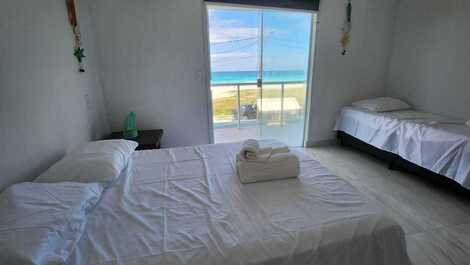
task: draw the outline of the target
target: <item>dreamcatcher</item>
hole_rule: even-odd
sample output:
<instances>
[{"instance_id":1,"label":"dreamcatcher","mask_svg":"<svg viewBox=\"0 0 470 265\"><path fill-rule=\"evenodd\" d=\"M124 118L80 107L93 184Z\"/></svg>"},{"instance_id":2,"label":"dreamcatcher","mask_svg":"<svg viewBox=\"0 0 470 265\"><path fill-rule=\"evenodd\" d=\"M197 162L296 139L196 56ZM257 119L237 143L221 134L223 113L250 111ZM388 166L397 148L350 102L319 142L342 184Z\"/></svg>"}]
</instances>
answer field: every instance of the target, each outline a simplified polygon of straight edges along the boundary
<instances>
[{"instance_id":1,"label":"dreamcatcher","mask_svg":"<svg viewBox=\"0 0 470 265\"><path fill-rule=\"evenodd\" d=\"M71 24L74 36L74 52L73 54L76 58L78 62L79 66L79 72L85 72L84 66L83 63L83 59L85 58L84 49L82 48L81 41L81 36L77 18L75 4L75 0L66 0L67 7L69 20L70 24Z\"/></svg>"},{"instance_id":2,"label":"dreamcatcher","mask_svg":"<svg viewBox=\"0 0 470 265\"><path fill-rule=\"evenodd\" d=\"M344 24L342 30L342 37L340 41L342 46L342 55L346 55L347 51L347 48L351 40L351 35L350 35L352 28L352 7L351 0L347 0L346 11L346 16Z\"/></svg>"}]
</instances>

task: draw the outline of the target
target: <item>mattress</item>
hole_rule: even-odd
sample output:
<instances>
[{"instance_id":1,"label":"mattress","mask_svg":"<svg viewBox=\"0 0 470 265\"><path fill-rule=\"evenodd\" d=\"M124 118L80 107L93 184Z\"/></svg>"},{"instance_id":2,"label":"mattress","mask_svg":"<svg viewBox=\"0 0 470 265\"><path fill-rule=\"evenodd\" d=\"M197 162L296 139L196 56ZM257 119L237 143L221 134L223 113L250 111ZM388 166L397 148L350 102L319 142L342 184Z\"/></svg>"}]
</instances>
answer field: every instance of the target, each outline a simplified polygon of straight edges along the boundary
<instances>
[{"instance_id":1,"label":"mattress","mask_svg":"<svg viewBox=\"0 0 470 265\"><path fill-rule=\"evenodd\" d=\"M386 216L372 203L346 181L332 174L317 162L299 149L294 151L301 160L300 178L242 185L235 173L235 155L240 148L240 144L218 144L135 152L130 163L118 182L104 192L100 202L89 216L86 230L68 262L71 265L85 264L89 265L106 264L146 265L153 264L177 265L186 264L200 265L223 264L280 264L284 265L309 264L333 265L346 264L378 265L383 264L410 264L407 254L403 230L396 222ZM276 141L261 141L262 147L281 145Z\"/></svg>"},{"instance_id":2,"label":"mattress","mask_svg":"<svg viewBox=\"0 0 470 265\"><path fill-rule=\"evenodd\" d=\"M380 149L393 153L415 164L452 179L464 187L470 190L470 127L465 125L465 120L457 120L442 116L429 113L410 110L378 113L351 107L344 107L336 123L335 130L344 132Z\"/></svg>"}]
</instances>

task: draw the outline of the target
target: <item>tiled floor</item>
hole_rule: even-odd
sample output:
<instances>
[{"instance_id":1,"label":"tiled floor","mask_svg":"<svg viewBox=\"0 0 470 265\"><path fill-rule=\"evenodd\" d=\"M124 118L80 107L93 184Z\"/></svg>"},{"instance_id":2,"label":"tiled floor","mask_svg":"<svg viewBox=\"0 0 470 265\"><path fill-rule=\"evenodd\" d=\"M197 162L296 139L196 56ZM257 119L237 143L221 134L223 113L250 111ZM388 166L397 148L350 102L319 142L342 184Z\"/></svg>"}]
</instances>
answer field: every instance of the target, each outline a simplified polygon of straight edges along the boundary
<instances>
[{"instance_id":1,"label":"tiled floor","mask_svg":"<svg viewBox=\"0 0 470 265\"><path fill-rule=\"evenodd\" d=\"M349 181L361 191L367 195L381 207L402 226L405 231L409 255L414 265L434 264L439 265L456 264L461 265L470 264L470 200L467 194L458 192L415 175L398 171L388 170L387 165L383 162L369 155L347 147L331 146L325 147L306 149L310 153L325 166L338 175Z\"/></svg>"}]
</instances>

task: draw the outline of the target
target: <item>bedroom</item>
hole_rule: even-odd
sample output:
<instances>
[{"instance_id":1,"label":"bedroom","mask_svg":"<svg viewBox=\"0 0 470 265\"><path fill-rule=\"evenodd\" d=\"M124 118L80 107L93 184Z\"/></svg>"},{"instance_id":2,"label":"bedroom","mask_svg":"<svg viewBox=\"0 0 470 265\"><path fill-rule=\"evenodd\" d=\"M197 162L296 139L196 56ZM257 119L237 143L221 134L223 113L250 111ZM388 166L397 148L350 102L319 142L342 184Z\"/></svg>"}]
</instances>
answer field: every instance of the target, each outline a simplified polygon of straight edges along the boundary
<instances>
[{"instance_id":1,"label":"bedroom","mask_svg":"<svg viewBox=\"0 0 470 265\"><path fill-rule=\"evenodd\" d=\"M240 144L213 145L208 82L210 78L206 13L207 2L200 0L75 0L81 47L86 51L81 66L74 55L75 40L65 0L2 0L0 4L1 62L0 73L0 145L4 153L0 162L0 264L84 264L292 264L390 264L400 257L402 264L428 264L467 264L470 257L470 202L467 191L470 162L467 144L470 94L469 6L465 1L381 0L352 0L352 25L346 54L342 54L341 40L347 14L348 0L294 1L218 1L246 4L240 7L306 10L317 16L315 40L311 48L312 62L303 147L289 147L301 162L299 178L248 184L240 184L233 162ZM71 213L58 212L56 219L43 216L30 219L46 222L40 225L58 224L52 231L68 228L61 221L81 224L82 232L45 240L43 231L30 231L36 241L28 248L20 243L30 242L23 232L11 232L14 225L33 225L20 212L54 211L46 206L54 203L40 190L47 187L56 197L66 195L64 206L85 199L94 207L83 217L70 218ZM121 131L129 112L135 112L139 137L150 141L156 150L130 152L133 146L109 147L83 145L109 138L111 133ZM101 185L61 181L76 168L95 170L84 177L100 182L106 175L97 174L102 164L97 151L93 156L87 148L117 149L125 153L111 157L119 162L107 174L123 176L104 189ZM352 103L381 97L399 98L414 109L381 112L378 107L390 107L390 102L361 102L370 110L356 113ZM382 213L361 222L327 222L341 218L351 219L371 212ZM154 179L181 176L163 188ZM57 179L42 184L37 178L45 172ZM68 163L54 172L48 170L64 158ZM351 137L337 139L335 127ZM419 137L397 137L398 132L408 132ZM261 145L278 146L276 141L260 141ZM373 232L367 229L372 222L380 223ZM374 123L381 125L370 131L365 125ZM252 206L242 194L255 201Z\"/></svg>"}]
</instances>

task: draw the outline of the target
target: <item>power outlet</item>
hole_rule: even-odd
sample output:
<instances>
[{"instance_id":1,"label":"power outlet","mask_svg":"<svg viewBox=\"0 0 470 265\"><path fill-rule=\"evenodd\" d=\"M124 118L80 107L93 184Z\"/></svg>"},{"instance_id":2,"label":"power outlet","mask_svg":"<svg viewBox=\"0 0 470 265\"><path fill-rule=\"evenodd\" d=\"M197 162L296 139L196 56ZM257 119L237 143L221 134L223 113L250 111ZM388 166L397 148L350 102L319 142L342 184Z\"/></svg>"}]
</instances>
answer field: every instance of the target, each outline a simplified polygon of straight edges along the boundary
<instances>
[{"instance_id":1,"label":"power outlet","mask_svg":"<svg viewBox=\"0 0 470 265\"><path fill-rule=\"evenodd\" d=\"M91 110L92 106L91 100L89 94L85 94L84 97L85 102L86 106L87 109L90 110Z\"/></svg>"},{"instance_id":2,"label":"power outlet","mask_svg":"<svg viewBox=\"0 0 470 265\"><path fill-rule=\"evenodd\" d=\"M200 81L202 79L203 75L202 71L198 70L195 72L194 78L195 76L195 80Z\"/></svg>"}]
</instances>

